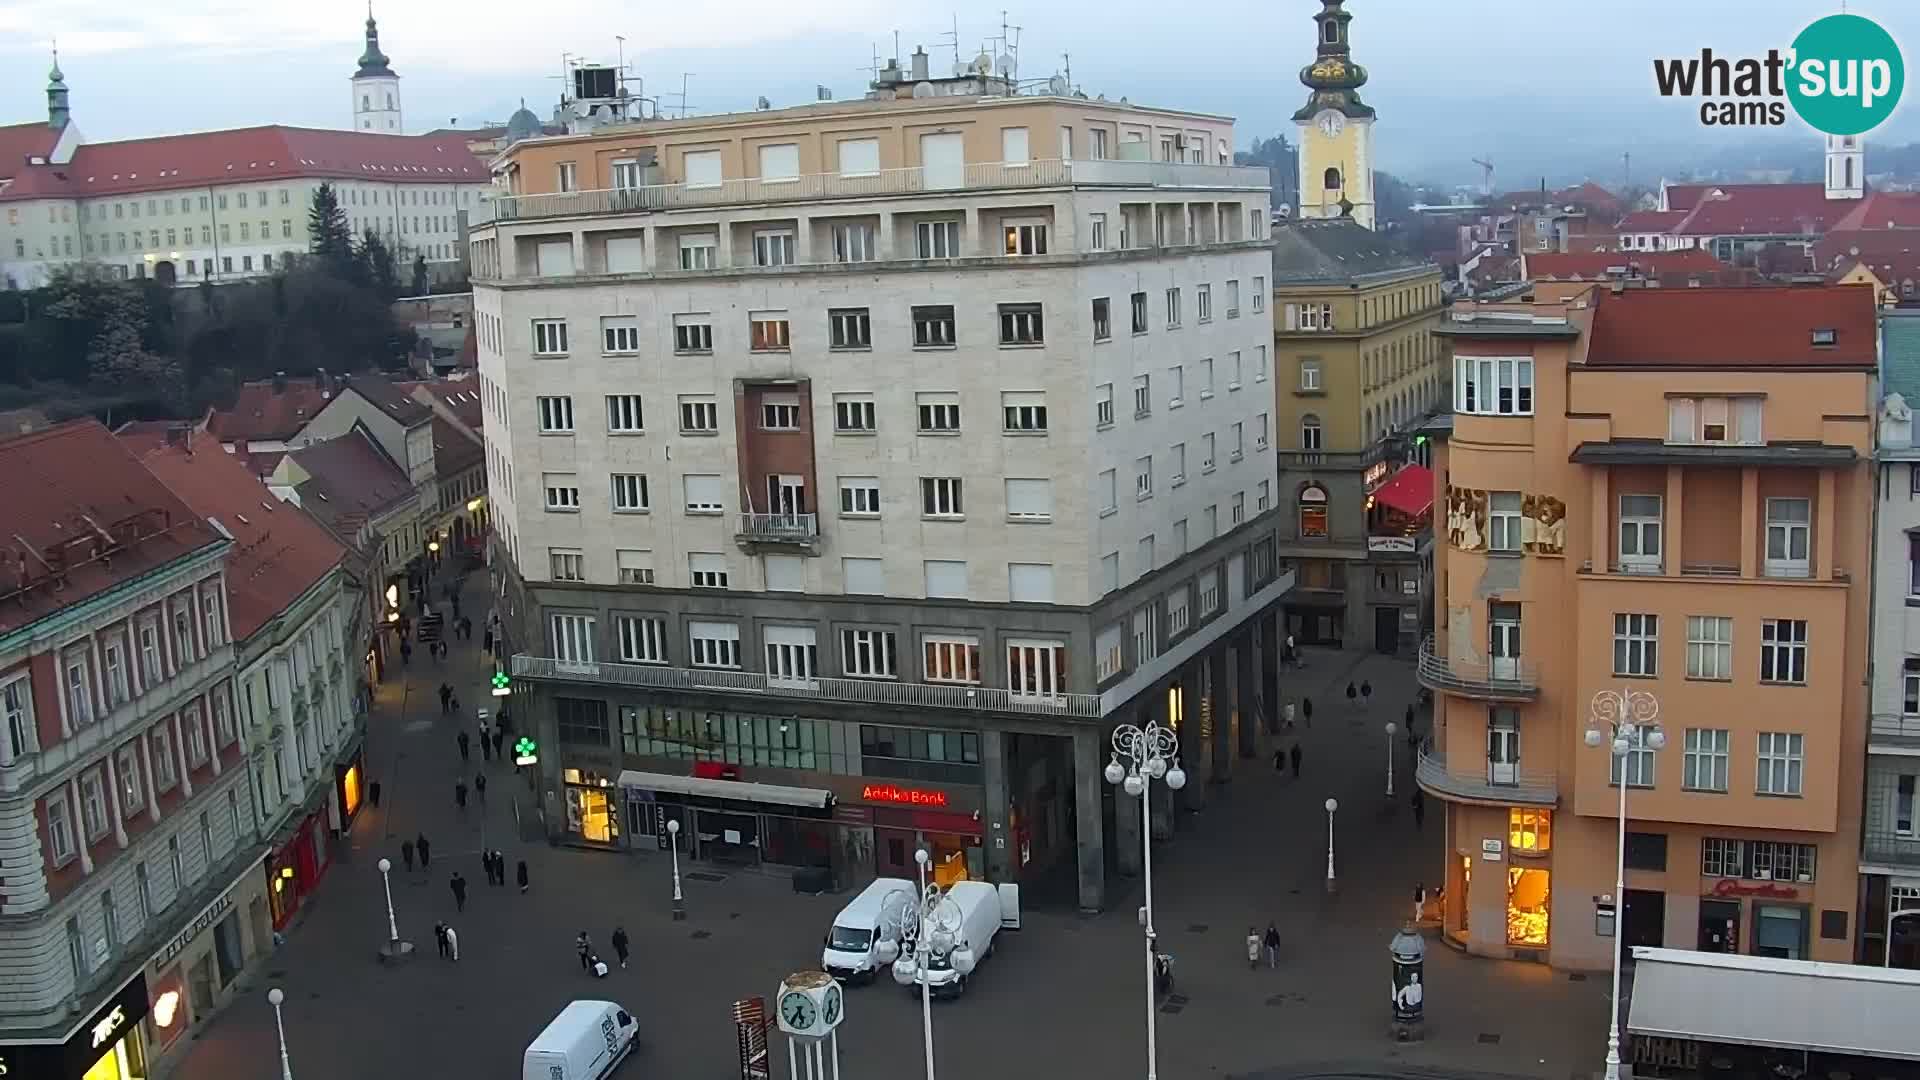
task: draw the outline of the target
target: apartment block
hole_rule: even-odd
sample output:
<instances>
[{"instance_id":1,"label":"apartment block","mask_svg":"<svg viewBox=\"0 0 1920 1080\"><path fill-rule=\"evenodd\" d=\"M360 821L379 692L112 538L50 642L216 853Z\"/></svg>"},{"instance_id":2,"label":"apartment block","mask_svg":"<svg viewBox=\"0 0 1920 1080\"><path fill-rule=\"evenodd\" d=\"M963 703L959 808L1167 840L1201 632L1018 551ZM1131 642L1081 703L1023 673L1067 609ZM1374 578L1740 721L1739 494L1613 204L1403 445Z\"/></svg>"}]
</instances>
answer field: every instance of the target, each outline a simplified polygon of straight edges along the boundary
<instances>
[{"instance_id":1,"label":"apartment block","mask_svg":"<svg viewBox=\"0 0 1920 1080\"><path fill-rule=\"evenodd\" d=\"M1419 679L1436 693L1436 727L1417 764L1420 787L1445 805L1445 933L1478 954L1535 958L1566 968L1605 968L1618 933L1625 943L1847 963L1865 929L1856 925L1867 736L1868 587L1876 330L1872 289L1850 286L1666 289L1598 285L1563 302L1457 307L1436 331L1452 342L1453 428L1436 455L1436 501L1446 506L1446 543L1436 563L1435 633L1419 655ZM1612 753L1602 693L1631 694L1665 737L1663 749L1644 727L1621 754ZM1614 896L1618 800L1625 783L1625 894ZM1590 724L1603 735L1597 748L1584 741Z\"/></svg>"}]
</instances>

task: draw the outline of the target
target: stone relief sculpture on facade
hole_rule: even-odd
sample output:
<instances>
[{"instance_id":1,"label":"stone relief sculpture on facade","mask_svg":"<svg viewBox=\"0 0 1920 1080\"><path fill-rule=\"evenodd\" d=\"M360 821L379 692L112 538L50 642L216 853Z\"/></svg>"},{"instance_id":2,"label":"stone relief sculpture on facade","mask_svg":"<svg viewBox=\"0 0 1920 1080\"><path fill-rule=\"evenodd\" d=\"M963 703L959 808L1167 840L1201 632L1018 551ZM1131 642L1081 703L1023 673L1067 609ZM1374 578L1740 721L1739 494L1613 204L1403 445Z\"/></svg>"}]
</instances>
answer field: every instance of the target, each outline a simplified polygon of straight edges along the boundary
<instances>
[{"instance_id":1,"label":"stone relief sculpture on facade","mask_svg":"<svg viewBox=\"0 0 1920 1080\"><path fill-rule=\"evenodd\" d=\"M1447 523L1449 543L1455 548L1465 551L1482 551L1485 547L1486 523L1488 496L1485 490L1459 488L1449 485L1447 497Z\"/></svg>"},{"instance_id":2,"label":"stone relief sculpture on facade","mask_svg":"<svg viewBox=\"0 0 1920 1080\"><path fill-rule=\"evenodd\" d=\"M1524 549L1535 554L1550 555L1563 555L1565 546L1566 509L1563 501L1552 495L1528 495L1523 497L1521 530Z\"/></svg>"}]
</instances>

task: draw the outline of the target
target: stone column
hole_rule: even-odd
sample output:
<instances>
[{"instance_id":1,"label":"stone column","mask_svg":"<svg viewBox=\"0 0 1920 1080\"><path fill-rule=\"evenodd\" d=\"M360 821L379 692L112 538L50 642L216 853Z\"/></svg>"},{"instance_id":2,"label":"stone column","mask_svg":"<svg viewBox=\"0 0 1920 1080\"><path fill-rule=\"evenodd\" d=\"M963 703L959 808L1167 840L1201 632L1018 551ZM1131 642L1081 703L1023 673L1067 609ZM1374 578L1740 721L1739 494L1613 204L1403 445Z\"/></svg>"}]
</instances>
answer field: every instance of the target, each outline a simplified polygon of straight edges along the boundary
<instances>
[{"instance_id":1,"label":"stone column","mask_svg":"<svg viewBox=\"0 0 1920 1080\"><path fill-rule=\"evenodd\" d=\"M1188 776L1188 784L1175 797L1179 807L1194 810L1204 809L1210 783L1214 773L1212 752L1208 743L1203 715L1207 706L1205 677L1208 671L1203 655L1190 659L1179 672L1182 691L1180 729L1181 757Z\"/></svg>"},{"instance_id":2,"label":"stone column","mask_svg":"<svg viewBox=\"0 0 1920 1080\"><path fill-rule=\"evenodd\" d=\"M1279 735L1285 701L1279 678L1280 645L1284 640L1283 620L1277 607L1259 616L1261 633L1259 654L1260 674L1260 690L1265 706L1266 731L1270 735Z\"/></svg>"},{"instance_id":3,"label":"stone column","mask_svg":"<svg viewBox=\"0 0 1920 1080\"><path fill-rule=\"evenodd\" d=\"M1076 814L1075 833L1079 906L1083 913L1098 913L1104 906L1104 828L1101 787L1105 780L1100 776L1106 760L1100 753L1100 731L1093 726L1074 731L1072 735Z\"/></svg>"},{"instance_id":4,"label":"stone column","mask_svg":"<svg viewBox=\"0 0 1920 1080\"><path fill-rule=\"evenodd\" d=\"M1259 739L1264 727L1262 702L1258 700L1257 654L1253 629L1249 626L1243 628L1236 636L1234 663L1236 668L1237 700L1239 712L1238 752L1241 758L1256 758L1259 753Z\"/></svg>"},{"instance_id":5,"label":"stone column","mask_svg":"<svg viewBox=\"0 0 1920 1080\"><path fill-rule=\"evenodd\" d=\"M1005 758L1004 740L1011 736L987 729L981 733L982 765L984 795L982 840L988 881L1009 882L1018 879L1011 862L1014 842L1007 820L1009 803Z\"/></svg>"},{"instance_id":6,"label":"stone column","mask_svg":"<svg viewBox=\"0 0 1920 1080\"><path fill-rule=\"evenodd\" d=\"M1229 666L1228 638L1223 638L1212 646L1203 656L1207 667L1212 720L1212 731L1210 740L1211 766L1211 782L1218 784L1229 782L1232 774L1232 733L1233 681Z\"/></svg>"}]
</instances>

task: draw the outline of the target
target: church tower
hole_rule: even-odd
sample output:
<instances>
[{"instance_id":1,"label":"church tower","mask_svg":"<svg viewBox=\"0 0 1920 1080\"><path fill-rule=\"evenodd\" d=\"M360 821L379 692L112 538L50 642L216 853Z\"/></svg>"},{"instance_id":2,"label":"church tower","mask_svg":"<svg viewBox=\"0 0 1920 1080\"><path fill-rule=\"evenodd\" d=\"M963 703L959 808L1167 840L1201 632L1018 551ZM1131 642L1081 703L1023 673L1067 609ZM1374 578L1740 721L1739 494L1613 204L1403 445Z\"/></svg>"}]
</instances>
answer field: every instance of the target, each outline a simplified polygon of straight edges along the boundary
<instances>
[{"instance_id":1,"label":"church tower","mask_svg":"<svg viewBox=\"0 0 1920 1080\"><path fill-rule=\"evenodd\" d=\"M1315 15L1317 43L1316 60L1301 71L1299 80L1311 90L1307 101L1293 116L1298 130L1299 196L1298 218L1329 218L1348 213L1365 228L1375 228L1372 140L1373 109L1362 102L1357 91L1368 79L1364 68L1350 60L1349 25L1353 16L1343 9L1344 0L1321 0L1324 9Z\"/></svg>"},{"instance_id":2,"label":"church tower","mask_svg":"<svg viewBox=\"0 0 1920 1080\"><path fill-rule=\"evenodd\" d=\"M71 119L69 92L64 80L64 76L59 66L56 49L54 56L46 92L48 107L48 121L51 128L58 130L65 128Z\"/></svg>"},{"instance_id":3,"label":"church tower","mask_svg":"<svg viewBox=\"0 0 1920 1080\"><path fill-rule=\"evenodd\" d=\"M1864 149L1861 137L1857 135L1838 136L1826 135L1826 160L1825 195L1828 200L1859 199L1865 195Z\"/></svg>"},{"instance_id":4,"label":"church tower","mask_svg":"<svg viewBox=\"0 0 1920 1080\"><path fill-rule=\"evenodd\" d=\"M389 67L389 58L380 50L377 25L370 4L365 25L365 50L359 59L357 72L351 77L354 130L392 134L403 134L399 78Z\"/></svg>"}]
</instances>

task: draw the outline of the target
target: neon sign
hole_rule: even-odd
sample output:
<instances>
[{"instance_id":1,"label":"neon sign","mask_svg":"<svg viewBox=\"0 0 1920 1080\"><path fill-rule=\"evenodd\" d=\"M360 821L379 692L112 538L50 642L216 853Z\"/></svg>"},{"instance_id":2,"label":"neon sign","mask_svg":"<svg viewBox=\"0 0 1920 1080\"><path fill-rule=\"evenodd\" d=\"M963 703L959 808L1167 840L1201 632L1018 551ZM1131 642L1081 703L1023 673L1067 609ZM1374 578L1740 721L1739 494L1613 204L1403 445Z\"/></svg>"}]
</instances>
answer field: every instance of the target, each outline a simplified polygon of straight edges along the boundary
<instances>
[{"instance_id":1,"label":"neon sign","mask_svg":"<svg viewBox=\"0 0 1920 1080\"><path fill-rule=\"evenodd\" d=\"M862 799L867 801L886 802L913 806L944 807L948 802L948 796L944 791L904 788L889 784L865 784L862 791Z\"/></svg>"}]
</instances>

